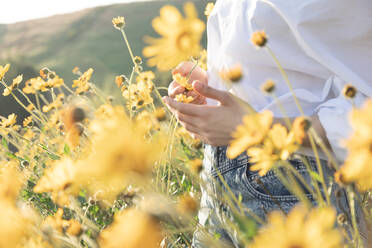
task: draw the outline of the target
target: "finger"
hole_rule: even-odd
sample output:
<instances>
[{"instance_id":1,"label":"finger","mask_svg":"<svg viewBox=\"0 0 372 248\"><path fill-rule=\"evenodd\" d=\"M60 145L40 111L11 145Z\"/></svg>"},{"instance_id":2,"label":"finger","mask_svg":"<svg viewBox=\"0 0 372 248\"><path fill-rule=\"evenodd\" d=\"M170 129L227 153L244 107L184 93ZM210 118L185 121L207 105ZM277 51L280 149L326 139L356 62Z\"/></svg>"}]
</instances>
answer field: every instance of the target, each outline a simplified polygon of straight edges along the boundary
<instances>
[{"instance_id":1,"label":"finger","mask_svg":"<svg viewBox=\"0 0 372 248\"><path fill-rule=\"evenodd\" d=\"M197 104L201 105L206 103L206 98L195 91L193 90L194 91L189 91L187 94L187 96L189 96L193 97L193 101L190 103Z\"/></svg>"},{"instance_id":2,"label":"finger","mask_svg":"<svg viewBox=\"0 0 372 248\"><path fill-rule=\"evenodd\" d=\"M184 61L180 63L172 72L173 75L179 73L183 76L186 76L191 70L193 66L193 63L192 63L188 61Z\"/></svg>"},{"instance_id":3,"label":"finger","mask_svg":"<svg viewBox=\"0 0 372 248\"><path fill-rule=\"evenodd\" d=\"M181 122L180 122L183 127L189 132L195 135L196 135L200 136L199 135L200 130L195 126L189 123Z\"/></svg>"},{"instance_id":4,"label":"finger","mask_svg":"<svg viewBox=\"0 0 372 248\"><path fill-rule=\"evenodd\" d=\"M184 87L179 85L180 84L175 83L175 86L173 87L169 87L168 90L168 95L173 98L177 97L176 96L176 95L181 94L185 91L185 88Z\"/></svg>"},{"instance_id":5,"label":"finger","mask_svg":"<svg viewBox=\"0 0 372 248\"><path fill-rule=\"evenodd\" d=\"M196 116L203 116L204 112L205 111L201 108L202 106L194 104L189 104L178 102L169 97L163 97L163 101L171 108L177 111L187 115Z\"/></svg>"},{"instance_id":6,"label":"finger","mask_svg":"<svg viewBox=\"0 0 372 248\"><path fill-rule=\"evenodd\" d=\"M196 81L193 82L193 86L194 90L198 92L200 94L208 98L211 98L217 100L222 104L228 104L230 101L230 96L228 92L220 90L218 90L196 80Z\"/></svg>"},{"instance_id":7,"label":"finger","mask_svg":"<svg viewBox=\"0 0 372 248\"><path fill-rule=\"evenodd\" d=\"M177 119L181 122L189 124L193 126L196 126L196 122L197 124L199 120L198 121L197 117L184 114L180 112L176 111L174 112L176 113L174 113Z\"/></svg>"}]
</instances>

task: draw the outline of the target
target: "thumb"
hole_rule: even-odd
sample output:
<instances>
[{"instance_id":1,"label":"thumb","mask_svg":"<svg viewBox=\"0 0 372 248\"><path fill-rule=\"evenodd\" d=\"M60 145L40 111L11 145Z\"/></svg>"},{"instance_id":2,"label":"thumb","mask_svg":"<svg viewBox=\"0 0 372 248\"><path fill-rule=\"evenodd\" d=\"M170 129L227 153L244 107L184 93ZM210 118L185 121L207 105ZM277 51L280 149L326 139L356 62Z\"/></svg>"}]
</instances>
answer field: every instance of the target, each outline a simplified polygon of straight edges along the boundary
<instances>
[{"instance_id":1,"label":"thumb","mask_svg":"<svg viewBox=\"0 0 372 248\"><path fill-rule=\"evenodd\" d=\"M197 80L196 79L193 83L193 87L195 91L196 91L201 95L206 97L209 98L217 100L222 104L226 104L229 102L230 96L228 92L224 91L218 90L207 85Z\"/></svg>"}]
</instances>

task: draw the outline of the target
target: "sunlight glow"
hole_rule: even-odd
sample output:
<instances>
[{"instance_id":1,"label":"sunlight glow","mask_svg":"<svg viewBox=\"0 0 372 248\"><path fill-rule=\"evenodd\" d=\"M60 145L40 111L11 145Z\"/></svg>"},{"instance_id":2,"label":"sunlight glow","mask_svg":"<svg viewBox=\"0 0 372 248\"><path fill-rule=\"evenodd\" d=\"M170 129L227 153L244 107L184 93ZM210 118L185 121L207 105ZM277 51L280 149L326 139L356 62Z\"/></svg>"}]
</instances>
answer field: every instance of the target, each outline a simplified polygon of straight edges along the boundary
<instances>
[{"instance_id":1,"label":"sunlight glow","mask_svg":"<svg viewBox=\"0 0 372 248\"><path fill-rule=\"evenodd\" d=\"M80 10L87 8L98 6L107 5L118 3L141 1L146 1L144 0L62 0L64 1L58 0L13 0L11 1L7 1L1 5L0 23L12 23L34 19L60 14L68 13Z\"/></svg>"}]
</instances>

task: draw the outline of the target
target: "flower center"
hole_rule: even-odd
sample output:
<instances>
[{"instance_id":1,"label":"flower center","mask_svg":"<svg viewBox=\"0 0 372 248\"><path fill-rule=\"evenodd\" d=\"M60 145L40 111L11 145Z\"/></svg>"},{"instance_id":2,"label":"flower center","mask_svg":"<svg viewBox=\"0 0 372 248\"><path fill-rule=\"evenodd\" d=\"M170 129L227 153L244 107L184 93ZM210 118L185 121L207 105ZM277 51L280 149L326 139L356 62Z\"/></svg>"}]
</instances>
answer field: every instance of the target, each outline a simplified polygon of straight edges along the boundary
<instances>
[{"instance_id":1,"label":"flower center","mask_svg":"<svg viewBox=\"0 0 372 248\"><path fill-rule=\"evenodd\" d=\"M177 39L177 47L182 51L189 51L191 49L192 45L192 38L189 32L183 32Z\"/></svg>"}]
</instances>

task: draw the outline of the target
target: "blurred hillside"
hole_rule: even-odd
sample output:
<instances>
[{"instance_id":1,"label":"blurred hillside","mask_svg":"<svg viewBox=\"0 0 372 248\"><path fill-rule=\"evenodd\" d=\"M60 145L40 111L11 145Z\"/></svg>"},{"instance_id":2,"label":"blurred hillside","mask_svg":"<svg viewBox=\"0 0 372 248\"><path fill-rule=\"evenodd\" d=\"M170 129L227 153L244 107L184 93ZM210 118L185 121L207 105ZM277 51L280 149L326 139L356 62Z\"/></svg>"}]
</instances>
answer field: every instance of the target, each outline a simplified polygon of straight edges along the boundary
<instances>
[{"instance_id":1,"label":"blurred hillside","mask_svg":"<svg viewBox=\"0 0 372 248\"><path fill-rule=\"evenodd\" d=\"M127 24L126 31L135 55L142 55L142 50L144 46L143 37L147 35L156 36L151 27L151 20L159 14L159 9L166 4L171 4L181 8L185 1L177 0L162 0L158 1L142 2L120 4L93 8L69 14L61 15L8 25L0 25L0 63L12 62L13 69L7 78L23 72L26 80L34 75L32 68L37 71L46 65L65 79L69 85L74 77L70 71L76 66L84 70L90 67L96 69L92 81L106 88L113 83L114 75L130 73L131 65L128 52L123 42L120 32L113 28L111 22L112 18L118 16L125 16ZM193 0L199 10L199 17L205 20L203 12L207 1ZM21 69L28 68L27 73Z\"/></svg>"},{"instance_id":2,"label":"blurred hillside","mask_svg":"<svg viewBox=\"0 0 372 248\"><path fill-rule=\"evenodd\" d=\"M92 8L69 14L58 15L46 18L6 25L0 25L0 66L10 62L12 66L6 78L8 83L18 74L24 74L24 82L30 78L37 76L40 69L46 66L55 71L70 85L76 77L72 73L72 69L77 65L83 72L91 66L95 71L91 81L109 93L115 90L114 79L116 75L124 74L128 75L131 70L130 56L119 31L113 28L111 21L114 16L125 16L127 24L126 31L135 55L142 55L142 50L145 45L142 38L146 35L157 36L152 29L151 20L158 15L161 7L166 4L171 4L181 9L185 1L177 0L160 0L157 1L128 3ZM22 115L26 114L11 96L5 97L0 94L0 113L4 116L14 112ZM207 0L192 0L198 9L200 19L205 20L204 11ZM158 84L168 84L170 77L169 73L158 73ZM5 89L0 84L0 93Z\"/></svg>"}]
</instances>

